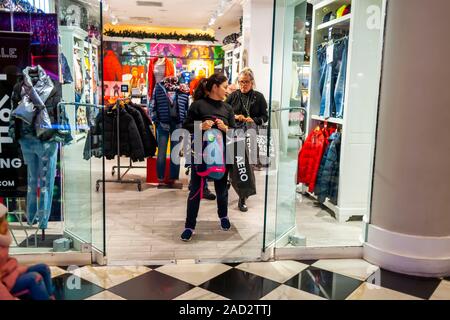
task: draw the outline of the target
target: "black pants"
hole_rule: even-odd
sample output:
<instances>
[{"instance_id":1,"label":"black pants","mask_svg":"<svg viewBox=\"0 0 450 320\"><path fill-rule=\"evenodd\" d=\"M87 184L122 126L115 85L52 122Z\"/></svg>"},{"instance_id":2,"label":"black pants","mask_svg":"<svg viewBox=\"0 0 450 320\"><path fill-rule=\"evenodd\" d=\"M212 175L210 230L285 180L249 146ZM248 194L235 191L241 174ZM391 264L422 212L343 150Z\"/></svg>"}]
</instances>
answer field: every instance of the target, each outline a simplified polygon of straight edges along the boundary
<instances>
[{"instance_id":1,"label":"black pants","mask_svg":"<svg viewBox=\"0 0 450 320\"><path fill-rule=\"evenodd\" d=\"M201 201L200 196L201 183L202 179L195 171L196 170L191 170L191 186L187 206L187 215L185 227L191 229L195 229L196 225L196 222ZM221 180L214 180L216 195L217 196L218 214L219 218L223 218L228 216L228 192L227 183L228 171Z\"/></svg>"}]
</instances>

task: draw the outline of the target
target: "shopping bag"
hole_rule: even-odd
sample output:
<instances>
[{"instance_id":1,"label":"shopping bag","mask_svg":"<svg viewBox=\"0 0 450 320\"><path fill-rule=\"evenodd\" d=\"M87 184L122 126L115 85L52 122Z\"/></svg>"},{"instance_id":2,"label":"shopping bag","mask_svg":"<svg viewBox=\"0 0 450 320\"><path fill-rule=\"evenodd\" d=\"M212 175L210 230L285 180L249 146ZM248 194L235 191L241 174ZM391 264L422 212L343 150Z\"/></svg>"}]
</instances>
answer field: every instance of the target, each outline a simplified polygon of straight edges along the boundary
<instances>
[{"instance_id":1,"label":"shopping bag","mask_svg":"<svg viewBox=\"0 0 450 320\"><path fill-rule=\"evenodd\" d=\"M256 188L255 177L253 169L250 164L249 159L246 139L235 138L231 140L227 146L228 153L232 147L234 151L233 156L233 164L230 173L231 184L233 188L236 192L241 198L247 198L251 196L256 194ZM244 151L242 155L242 150Z\"/></svg>"}]
</instances>

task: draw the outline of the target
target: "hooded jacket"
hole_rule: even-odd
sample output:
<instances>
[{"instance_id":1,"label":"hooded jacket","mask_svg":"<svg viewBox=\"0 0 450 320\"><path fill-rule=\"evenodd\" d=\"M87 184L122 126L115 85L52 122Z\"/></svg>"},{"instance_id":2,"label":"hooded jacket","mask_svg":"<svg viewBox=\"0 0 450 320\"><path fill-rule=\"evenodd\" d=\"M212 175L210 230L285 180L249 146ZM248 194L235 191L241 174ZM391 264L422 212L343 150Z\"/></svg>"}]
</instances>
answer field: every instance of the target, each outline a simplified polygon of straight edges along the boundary
<instances>
[{"instance_id":1,"label":"hooded jacket","mask_svg":"<svg viewBox=\"0 0 450 320\"><path fill-rule=\"evenodd\" d=\"M328 197L333 204L337 205L339 181L340 163L341 134L337 132L331 135L329 139L329 144L323 156L318 174L316 187L314 192L318 198L318 201L322 204Z\"/></svg>"},{"instance_id":2,"label":"hooded jacket","mask_svg":"<svg viewBox=\"0 0 450 320\"><path fill-rule=\"evenodd\" d=\"M0 300L15 300L15 297L11 295L10 291L12 290L15 284L18 277L27 271L27 267L19 265L16 259L9 257L9 247L12 241L11 236L9 232L5 235L0 235Z\"/></svg>"},{"instance_id":3,"label":"hooded jacket","mask_svg":"<svg viewBox=\"0 0 450 320\"><path fill-rule=\"evenodd\" d=\"M143 116L140 111L140 107L136 107L127 105L125 109L134 119L140 135L144 150L144 155L146 158L155 156L156 151L156 141L150 129L150 127L145 121Z\"/></svg>"},{"instance_id":4,"label":"hooded jacket","mask_svg":"<svg viewBox=\"0 0 450 320\"><path fill-rule=\"evenodd\" d=\"M145 161L145 152L140 133L133 117L125 109L119 108L120 124L119 133L117 131L117 109L105 111L99 114L96 119L94 128L89 132L84 149L84 159L89 160L92 156L99 157L105 156L109 160L113 160L118 155L117 140L117 133L120 134L120 156L130 157L133 162ZM102 151L104 149L104 155Z\"/></svg>"},{"instance_id":5,"label":"hooded jacket","mask_svg":"<svg viewBox=\"0 0 450 320\"><path fill-rule=\"evenodd\" d=\"M13 107L10 119L9 128L9 134L11 138L16 141L26 135L36 136L36 131L33 124L28 124L13 115L14 110L17 108L20 102L26 99L31 101L38 100L43 101L51 122L54 128L46 130L46 133L39 138L43 141L50 142L60 142L64 144L70 143L73 139L71 135L70 124L63 105L57 105L62 99L62 88L60 83L51 80L40 66L35 67L28 67L23 72L23 79L17 83L14 87L11 99ZM39 76L39 82L33 86L29 71L37 68ZM35 99L28 95L36 95Z\"/></svg>"},{"instance_id":6,"label":"hooded jacket","mask_svg":"<svg viewBox=\"0 0 450 320\"><path fill-rule=\"evenodd\" d=\"M298 169L297 182L305 184L309 186L309 192L314 192L316 184L319 169L324 152L328 144L328 138L330 134L328 129L315 128L309 135L299 153L298 160Z\"/></svg>"}]
</instances>

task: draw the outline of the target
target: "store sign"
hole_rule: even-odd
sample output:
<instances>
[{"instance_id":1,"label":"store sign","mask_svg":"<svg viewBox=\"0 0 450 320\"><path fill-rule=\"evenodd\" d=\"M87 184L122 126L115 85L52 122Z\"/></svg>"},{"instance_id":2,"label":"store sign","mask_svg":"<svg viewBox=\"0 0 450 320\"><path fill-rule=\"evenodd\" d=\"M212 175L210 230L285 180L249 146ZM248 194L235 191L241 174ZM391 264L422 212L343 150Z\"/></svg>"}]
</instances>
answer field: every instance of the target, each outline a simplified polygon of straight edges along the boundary
<instances>
[{"instance_id":1,"label":"store sign","mask_svg":"<svg viewBox=\"0 0 450 320\"><path fill-rule=\"evenodd\" d=\"M23 69L30 64L30 36L26 34L0 33L0 73L3 77L0 77L0 197L22 197L26 195L27 191L27 169L24 163L19 144L13 141L9 136L9 121L12 110L11 97L13 89L18 77Z\"/></svg>"}]
</instances>

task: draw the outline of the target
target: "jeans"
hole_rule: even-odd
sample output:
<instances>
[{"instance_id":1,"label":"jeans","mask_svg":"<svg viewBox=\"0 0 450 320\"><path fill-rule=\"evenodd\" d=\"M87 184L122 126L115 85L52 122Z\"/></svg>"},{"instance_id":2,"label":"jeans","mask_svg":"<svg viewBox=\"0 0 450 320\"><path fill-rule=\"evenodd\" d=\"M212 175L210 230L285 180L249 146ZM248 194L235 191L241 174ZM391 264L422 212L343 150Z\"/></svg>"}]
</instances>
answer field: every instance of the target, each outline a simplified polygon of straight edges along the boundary
<instances>
[{"instance_id":1,"label":"jeans","mask_svg":"<svg viewBox=\"0 0 450 320\"><path fill-rule=\"evenodd\" d=\"M50 300L50 298L53 294L54 291L51 278L51 274L50 270L48 266L44 264L40 264L28 268L27 272L23 274L18 277L14 286L11 291L14 296L25 295L29 295L32 300Z\"/></svg>"},{"instance_id":2,"label":"jeans","mask_svg":"<svg viewBox=\"0 0 450 320\"><path fill-rule=\"evenodd\" d=\"M333 58L333 62L327 64L327 58L325 52L325 72L320 109L320 115L326 118L333 117L342 117L343 113L344 95L346 77L347 57L347 47L348 39L342 40L334 43ZM335 104L338 103L338 106Z\"/></svg>"},{"instance_id":3,"label":"jeans","mask_svg":"<svg viewBox=\"0 0 450 320\"><path fill-rule=\"evenodd\" d=\"M340 45L340 53L341 57L339 65L339 71L335 88L334 96L335 108L335 118L343 118L344 109L345 93L345 89L347 70L348 43L348 39L344 39Z\"/></svg>"},{"instance_id":4,"label":"jeans","mask_svg":"<svg viewBox=\"0 0 450 320\"><path fill-rule=\"evenodd\" d=\"M319 67L319 91L322 95L324 84L325 84L326 66L327 65L326 60L326 46L322 46L318 48L317 52Z\"/></svg>"},{"instance_id":5,"label":"jeans","mask_svg":"<svg viewBox=\"0 0 450 320\"><path fill-rule=\"evenodd\" d=\"M186 229L195 229L201 199L200 194L201 194L200 190L202 187L202 179L204 184L206 179L199 176L194 169L191 172L191 186L187 206L187 216L185 226ZM224 218L228 216L228 190L227 186L228 176L227 172L222 179L214 181L216 194L217 197L218 213L219 218Z\"/></svg>"},{"instance_id":6,"label":"jeans","mask_svg":"<svg viewBox=\"0 0 450 320\"><path fill-rule=\"evenodd\" d=\"M172 121L170 125L160 124L158 125L157 130L158 155L157 160L157 175L159 180L163 181L165 177L167 151L169 139L173 132L177 129L177 125L176 121ZM179 177L180 168L180 164L175 164L172 158L170 164L170 180L177 180ZM171 156L173 150L178 143L171 140Z\"/></svg>"},{"instance_id":7,"label":"jeans","mask_svg":"<svg viewBox=\"0 0 450 320\"><path fill-rule=\"evenodd\" d=\"M57 142L44 142L34 137L27 137L19 140L23 154L25 163L28 169L27 211L28 224L33 225L37 217L40 229L47 229L52 206L54 184L56 172L56 168L58 144ZM38 204L38 187L40 188L39 205Z\"/></svg>"}]
</instances>

